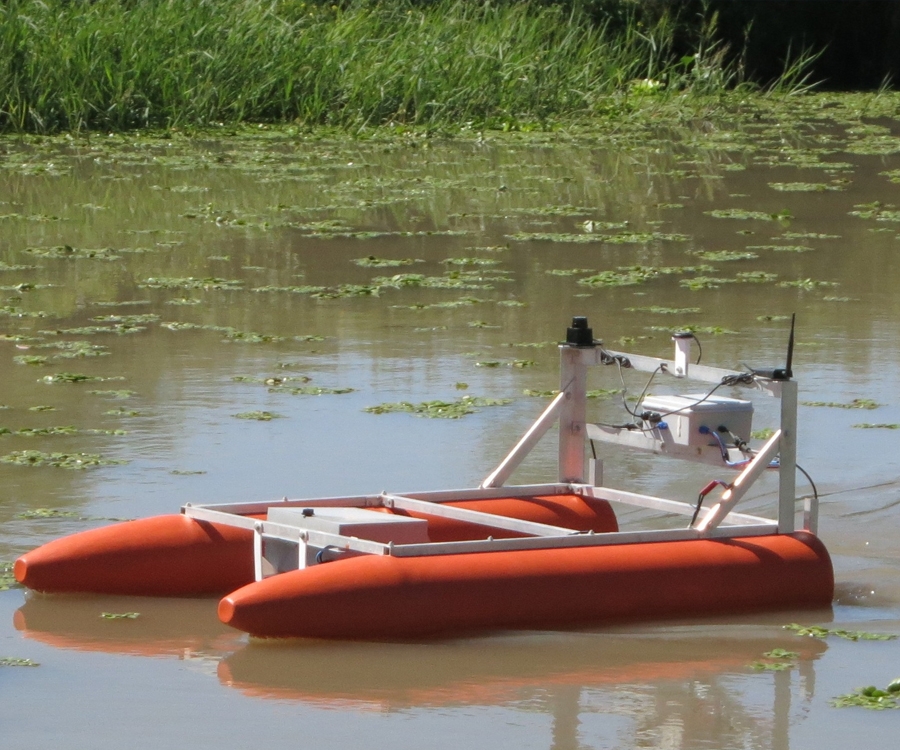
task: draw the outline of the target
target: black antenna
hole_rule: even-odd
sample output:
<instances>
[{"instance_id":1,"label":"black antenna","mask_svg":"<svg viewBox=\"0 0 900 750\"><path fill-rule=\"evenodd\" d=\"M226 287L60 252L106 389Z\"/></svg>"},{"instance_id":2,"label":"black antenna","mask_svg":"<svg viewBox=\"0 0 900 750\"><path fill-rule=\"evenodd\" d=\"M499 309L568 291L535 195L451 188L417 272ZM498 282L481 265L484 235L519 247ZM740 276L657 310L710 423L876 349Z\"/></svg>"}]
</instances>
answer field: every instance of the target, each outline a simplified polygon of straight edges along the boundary
<instances>
[{"instance_id":1,"label":"black antenna","mask_svg":"<svg viewBox=\"0 0 900 750\"><path fill-rule=\"evenodd\" d=\"M795 323L796 313L792 313L786 363L785 368L777 368L770 370L762 370L749 368L752 373L759 376L774 380L789 380L793 377L792 368L792 364L795 341Z\"/></svg>"},{"instance_id":2,"label":"black antenna","mask_svg":"<svg viewBox=\"0 0 900 750\"><path fill-rule=\"evenodd\" d=\"M792 369L792 363L795 339L795 323L796 313L792 313L791 326L789 337L787 356L785 371L787 378L791 378L793 376Z\"/></svg>"}]
</instances>

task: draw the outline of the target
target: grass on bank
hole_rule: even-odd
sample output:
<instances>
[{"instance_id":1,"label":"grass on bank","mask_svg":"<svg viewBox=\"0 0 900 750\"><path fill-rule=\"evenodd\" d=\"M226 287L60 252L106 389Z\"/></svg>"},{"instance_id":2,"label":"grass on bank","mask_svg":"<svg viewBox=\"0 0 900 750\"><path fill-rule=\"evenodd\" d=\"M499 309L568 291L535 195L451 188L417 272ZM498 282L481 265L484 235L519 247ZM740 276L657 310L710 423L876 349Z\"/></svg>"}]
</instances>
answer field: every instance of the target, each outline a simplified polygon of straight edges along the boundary
<instances>
[{"instance_id":1,"label":"grass on bank","mask_svg":"<svg viewBox=\"0 0 900 750\"><path fill-rule=\"evenodd\" d=\"M720 94L740 83L740 66L726 62L725 50L714 42L714 19L692 19L693 28L665 12L651 16L630 0L595 1L589 14L577 4L566 8L537 0L480 4L465 0L349 2L342 7L289 0L10 0L0 6L0 132L48 132L207 125L244 122L286 122L356 128L394 123L414 125L474 123L481 127L507 128L567 116L615 116L650 101L684 94ZM683 53L686 38L691 54Z\"/></svg>"}]
</instances>

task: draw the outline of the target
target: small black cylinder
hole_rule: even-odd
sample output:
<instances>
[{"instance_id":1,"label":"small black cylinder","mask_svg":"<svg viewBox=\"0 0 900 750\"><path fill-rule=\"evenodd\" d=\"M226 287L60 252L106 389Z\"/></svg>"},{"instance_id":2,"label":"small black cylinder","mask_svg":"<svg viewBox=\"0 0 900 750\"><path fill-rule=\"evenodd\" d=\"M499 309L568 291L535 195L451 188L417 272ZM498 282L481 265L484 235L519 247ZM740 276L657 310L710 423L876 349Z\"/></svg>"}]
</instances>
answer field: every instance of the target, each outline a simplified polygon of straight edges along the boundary
<instances>
[{"instance_id":1,"label":"small black cylinder","mask_svg":"<svg viewBox=\"0 0 900 750\"><path fill-rule=\"evenodd\" d=\"M572 321L572 326L567 329L566 344L573 346L594 346L592 329L588 325L587 317L581 316L575 316Z\"/></svg>"}]
</instances>

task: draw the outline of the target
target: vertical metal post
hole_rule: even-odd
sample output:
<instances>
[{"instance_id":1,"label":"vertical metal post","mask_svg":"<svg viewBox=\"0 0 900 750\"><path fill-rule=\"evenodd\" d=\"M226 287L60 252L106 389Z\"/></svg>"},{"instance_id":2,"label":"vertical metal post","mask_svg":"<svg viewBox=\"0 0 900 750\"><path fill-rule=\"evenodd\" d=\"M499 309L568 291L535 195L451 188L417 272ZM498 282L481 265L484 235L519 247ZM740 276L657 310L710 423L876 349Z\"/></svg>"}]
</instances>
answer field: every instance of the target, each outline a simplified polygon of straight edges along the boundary
<instances>
[{"instance_id":1,"label":"vertical metal post","mask_svg":"<svg viewBox=\"0 0 900 750\"><path fill-rule=\"evenodd\" d=\"M582 358L582 349L568 345L560 345L560 390L566 393L566 397L561 406L559 417L559 482L584 483L584 446L585 432L587 367Z\"/></svg>"},{"instance_id":2,"label":"vertical metal post","mask_svg":"<svg viewBox=\"0 0 900 750\"><path fill-rule=\"evenodd\" d=\"M797 382L790 380L785 380L780 383L781 387L781 430L779 483L778 528L779 533L792 533L795 529L796 471L797 421L797 407L798 399Z\"/></svg>"}]
</instances>

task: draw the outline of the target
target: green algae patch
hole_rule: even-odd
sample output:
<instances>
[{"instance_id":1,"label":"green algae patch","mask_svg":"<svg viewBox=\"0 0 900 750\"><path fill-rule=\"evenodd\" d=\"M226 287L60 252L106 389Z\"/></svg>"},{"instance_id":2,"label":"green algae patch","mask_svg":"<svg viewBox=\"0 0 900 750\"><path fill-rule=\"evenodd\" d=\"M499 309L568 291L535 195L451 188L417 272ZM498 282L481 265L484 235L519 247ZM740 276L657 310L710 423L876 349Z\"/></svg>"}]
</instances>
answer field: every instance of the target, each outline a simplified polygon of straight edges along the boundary
<instances>
[{"instance_id":1,"label":"green algae patch","mask_svg":"<svg viewBox=\"0 0 900 750\"><path fill-rule=\"evenodd\" d=\"M871 399L861 398L857 398L848 403L815 401L805 401L799 402L804 406L827 407L849 409L863 409L870 410L878 408L881 405Z\"/></svg>"},{"instance_id":2,"label":"green algae patch","mask_svg":"<svg viewBox=\"0 0 900 750\"><path fill-rule=\"evenodd\" d=\"M73 511L51 508L38 508L17 513L14 518L18 520L26 520L68 518L78 518L79 514Z\"/></svg>"},{"instance_id":3,"label":"green algae patch","mask_svg":"<svg viewBox=\"0 0 900 750\"><path fill-rule=\"evenodd\" d=\"M0 457L0 463L24 466L49 466L73 470L80 470L105 466L125 464L129 462L123 460L106 458L99 454L77 453L47 453L39 451L26 450L24 451L15 451Z\"/></svg>"},{"instance_id":4,"label":"green algae patch","mask_svg":"<svg viewBox=\"0 0 900 750\"><path fill-rule=\"evenodd\" d=\"M730 209L716 209L704 212L706 214L715 218L738 220L782 221L793 218L790 213L785 210L774 214L737 208Z\"/></svg>"},{"instance_id":5,"label":"green algae patch","mask_svg":"<svg viewBox=\"0 0 900 750\"><path fill-rule=\"evenodd\" d=\"M15 578L13 571L13 563L8 561L0 561L0 591L9 590L15 588L22 588L22 587Z\"/></svg>"},{"instance_id":6,"label":"green algae patch","mask_svg":"<svg viewBox=\"0 0 900 750\"><path fill-rule=\"evenodd\" d=\"M686 308L671 308L659 306L649 306L645 307L636 307L624 308L630 312L643 312L652 314L669 315L697 314L701 312L701 308L692 307Z\"/></svg>"},{"instance_id":7,"label":"green algae patch","mask_svg":"<svg viewBox=\"0 0 900 750\"><path fill-rule=\"evenodd\" d=\"M242 289L244 282L240 280L211 277L198 278L192 277L151 277L138 284L139 288L192 290L215 290Z\"/></svg>"},{"instance_id":8,"label":"green algae patch","mask_svg":"<svg viewBox=\"0 0 900 750\"><path fill-rule=\"evenodd\" d=\"M6 657L0 657L0 666L13 667L36 667L40 666L40 663L34 661L26 658Z\"/></svg>"},{"instance_id":9,"label":"green algae patch","mask_svg":"<svg viewBox=\"0 0 900 750\"><path fill-rule=\"evenodd\" d=\"M747 252L735 251L697 251L693 253L699 258L711 262L727 262L756 259L759 257L757 253L746 251Z\"/></svg>"},{"instance_id":10,"label":"green algae patch","mask_svg":"<svg viewBox=\"0 0 900 750\"><path fill-rule=\"evenodd\" d=\"M137 619L140 615L140 613L136 612L114 613L108 612L103 612L99 615L101 619L110 620L132 620Z\"/></svg>"},{"instance_id":11,"label":"green algae patch","mask_svg":"<svg viewBox=\"0 0 900 750\"><path fill-rule=\"evenodd\" d=\"M354 388L344 387L301 386L299 387L274 387L269 389L269 393L286 393L290 395L311 395L315 396L324 395L341 395L354 392Z\"/></svg>"},{"instance_id":12,"label":"green algae patch","mask_svg":"<svg viewBox=\"0 0 900 750\"><path fill-rule=\"evenodd\" d=\"M884 690L874 686L869 686L858 688L850 693L838 696L830 701L831 705L836 708L855 707L860 707L872 710L881 710L899 708L898 699L900 699L900 678L892 681Z\"/></svg>"},{"instance_id":13,"label":"green algae patch","mask_svg":"<svg viewBox=\"0 0 900 750\"><path fill-rule=\"evenodd\" d=\"M379 268L398 267L411 265L424 262L424 260L411 258L401 259L391 259L381 258L371 255L361 258L352 259L352 262L362 267Z\"/></svg>"},{"instance_id":14,"label":"green algae patch","mask_svg":"<svg viewBox=\"0 0 900 750\"><path fill-rule=\"evenodd\" d=\"M768 183L768 186L774 190L781 192L814 192L841 191L846 189L845 185L838 183L819 183L797 182L789 183Z\"/></svg>"},{"instance_id":15,"label":"green algae patch","mask_svg":"<svg viewBox=\"0 0 900 750\"><path fill-rule=\"evenodd\" d=\"M406 402L387 403L365 408L365 413L380 414L399 412L410 413L420 417L448 419L457 419L469 414L476 413L480 408L505 405L511 403L511 399L494 399L470 396L463 396L453 401L446 401L436 400L421 402L417 404Z\"/></svg>"},{"instance_id":16,"label":"green algae patch","mask_svg":"<svg viewBox=\"0 0 900 750\"><path fill-rule=\"evenodd\" d=\"M896 423L860 423L852 425L853 428L866 429L886 429L895 430L900 429L900 424Z\"/></svg>"},{"instance_id":17,"label":"green algae patch","mask_svg":"<svg viewBox=\"0 0 900 750\"><path fill-rule=\"evenodd\" d=\"M251 411L249 412L244 412L233 415L235 417L239 419L262 421L270 421L279 418L284 418L284 415L267 411Z\"/></svg>"},{"instance_id":18,"label":"green algae patch","mask_svg":"<svg viewBox=\"0 0 900 750\"><path fill-rule=\"evenodd\" d=\"M793 623L783 626L784 629L793 631L796 635L824 639L830 636L835 636L847 640L856 642L861 640L868 641L880 641L895 640L899 636L892 634L885 634L862 631L851 631L843 629L834 629L821 626L804 626L796 623Z\"/></svg>"}]
</instances>

